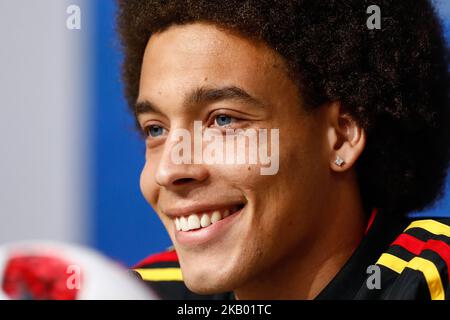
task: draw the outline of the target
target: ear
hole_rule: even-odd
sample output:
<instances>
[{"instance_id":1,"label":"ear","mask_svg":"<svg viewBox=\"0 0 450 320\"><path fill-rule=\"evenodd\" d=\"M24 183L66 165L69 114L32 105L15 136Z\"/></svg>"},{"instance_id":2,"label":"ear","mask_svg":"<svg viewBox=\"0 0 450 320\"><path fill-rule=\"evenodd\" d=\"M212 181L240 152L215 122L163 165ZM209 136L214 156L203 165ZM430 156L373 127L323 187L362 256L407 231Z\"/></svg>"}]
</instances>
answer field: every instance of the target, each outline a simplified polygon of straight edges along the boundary
<instances>
[{"instance_id":1,"label":"ear","mask_svg":"<svg viewBox=\"0 0 450 320\"><path fill-rule=\"evenodd\" d=\"M329 161L331 169L336 172L341 172L349 170L355 163L364 149L366 141L365 131L352 117L349 113L345 112L340 102L334 102L330 104L329 103L327 112L328 126L327 134L329 149Z\"/></svg>"}]
</instances>

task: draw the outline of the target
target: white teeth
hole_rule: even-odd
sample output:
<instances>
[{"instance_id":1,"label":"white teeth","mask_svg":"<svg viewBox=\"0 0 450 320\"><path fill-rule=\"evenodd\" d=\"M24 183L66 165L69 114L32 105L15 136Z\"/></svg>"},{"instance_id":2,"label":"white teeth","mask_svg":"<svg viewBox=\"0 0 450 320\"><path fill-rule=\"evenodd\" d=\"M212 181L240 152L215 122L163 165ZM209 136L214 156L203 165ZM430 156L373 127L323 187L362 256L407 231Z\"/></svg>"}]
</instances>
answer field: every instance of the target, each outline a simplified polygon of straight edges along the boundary
<instances>
[{"instance_id":1,"label":"white teeth","mask_svg":"<svg viewBox=\"0 0 450 320\"><path fill-rule=\"evenodd\" d=\"M200 228L200 220L197 214L193 214L189 216L187 222L188 222L188 226L189 230L192 230Z\"/></svg>"},{"instance_id":2,"label":"white teeth","mask_svg":"<svg viewBox=\"0 0 450 320\"><path fill-rule=\"evenodd\" d=\"M216 211L218 210L214 211L211 217L211 223L213 224L221 220L222 218L220 211Z\"/></svg>"},{"instance_id":3,"label":"white teeth","mask_svg":"<svg viewBox=\"0 0 450 320\"><path fill-rule=\"evenodd\" d=\"M179 217L175 218L175 222L176 230L179 231L181 230L179 218L177 218Z\"/></svg>"},{"instance_id":4,"label":"white teeth","mask_svg":"<svg viewBox=\"0 0 450 320\"><path fill-rule=\"evenodd\" d=\"M187 219L185 217L181 217L180 220L180 226L182 231L188 231L189 229Z\"/></svg>"},{"instance_id":5,"label":"white teeth","mask_svg":"<svg viewBox=\"0 0 450 320\"><path fill-rule=\"evenodd\" d=\"M212 224L211 223L210 216L208 214L204 213L201 217L200 223L203 228L208 226Z\"/></svg>"},{"instance_id":6,"label":"white teeth","mask_svg":"<svg viewBox=\"0 0 450 320\"><path fill-rule=\"evenodd\" d=\"M227 209L222 212L218 210L208 213L204 213L200 215L194 213L188 216L177 217L174 219L175 227L177 231L184 231L184 232L201 228L205 228L229 216L231 212Z\"/></svg>"}]
</instances>

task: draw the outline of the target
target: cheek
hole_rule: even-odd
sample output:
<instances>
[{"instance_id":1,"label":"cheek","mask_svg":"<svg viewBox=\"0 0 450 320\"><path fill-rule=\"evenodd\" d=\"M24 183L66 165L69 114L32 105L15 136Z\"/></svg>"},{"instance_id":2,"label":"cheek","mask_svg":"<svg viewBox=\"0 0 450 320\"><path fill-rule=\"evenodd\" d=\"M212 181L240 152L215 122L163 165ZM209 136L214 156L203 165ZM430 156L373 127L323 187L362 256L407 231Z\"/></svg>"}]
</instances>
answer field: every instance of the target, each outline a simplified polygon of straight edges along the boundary
<instances>
[{"instance_id":1,"label":"cheek","mask_svg":"<svg viewBox=\"0 0 450 320\"><path fill-rule=\"evenodd\" d=\"M258 190L258 204L264 207L258 209L262 212L270 212L273 214L262 217L262 223L266 228L283 226L286 230L293 226L303 223L303 219L309 216L309 212L313 211L315 199L316 195L321 194L320 186L323 181L323 174L324 168L321 153L320 143L305 131L302 135L289 137L289 139L280 139L279 165L279 170L277 174L272 176L259 176L259 179L254 181L255 189Z\"/></svg>"},{"instance_id":2,"label":"cheek","mask_svg":"<svg viewBox=\"0 0 450 320\"><path fill-rule=\"evenodd\" d=\"M158 195L158 191L159 189L155 181L155 172L154 168L151 164L151 162L147 161L144 166L141 173L140 178L140 186L141 192L149 204L153 206L156 204L156 200Z\"/></svg>"}]
</instances>

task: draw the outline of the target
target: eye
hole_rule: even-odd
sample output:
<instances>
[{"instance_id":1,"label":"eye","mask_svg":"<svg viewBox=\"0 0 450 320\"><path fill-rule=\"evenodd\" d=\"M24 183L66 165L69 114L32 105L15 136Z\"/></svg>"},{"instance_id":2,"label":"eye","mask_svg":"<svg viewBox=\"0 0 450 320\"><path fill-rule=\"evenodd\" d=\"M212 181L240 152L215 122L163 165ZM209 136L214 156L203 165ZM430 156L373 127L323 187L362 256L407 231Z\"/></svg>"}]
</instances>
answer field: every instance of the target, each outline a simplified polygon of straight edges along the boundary
<instances>
[{"instance_id":1,"label":"eye","mask_svg":"<svg viewBox=\"0 0 450 320\"><path fill-rule=\"evenodd\" d=\"M160 136L164 134L164 130L166 130L162 127L157 125L149 125L145 130L147 136L154 138Z\"/></svg>"},{"instance_id":2,"label":"eye","mask_svg":"<svg viewBox=\"0 0 450 320\"><path fill-rule=\"evenodd\" d=\"M224 114L220 114L215 117L215 121L216 125L221 126L223 126L228 125L232 123L234 118Z\"/></svg>"}]
</instances>

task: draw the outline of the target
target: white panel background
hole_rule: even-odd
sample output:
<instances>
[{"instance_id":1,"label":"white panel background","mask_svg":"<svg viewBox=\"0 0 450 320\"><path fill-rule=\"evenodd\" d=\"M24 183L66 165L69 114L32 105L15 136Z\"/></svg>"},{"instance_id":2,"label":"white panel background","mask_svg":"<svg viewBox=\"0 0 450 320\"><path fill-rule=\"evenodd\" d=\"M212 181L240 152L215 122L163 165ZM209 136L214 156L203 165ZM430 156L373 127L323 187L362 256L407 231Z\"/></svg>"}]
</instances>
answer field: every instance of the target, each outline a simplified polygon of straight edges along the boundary
<instances>
[{"instance_id":1,"label":"white panel background","mask_svg":"<svg viewBox=\"0 0 450 320\"><path fill-rule=\"evenodd\" d=\"M86 216L88 202L85 177L87 173L87 132L86 115L88 79L83 73L88 63L86 26L82 24L82 31L67 30L66 25L66 9L69 4L80 4L82 9L86 8L84 1L46 0L0 0L0 243L28 239L47 239L74 242L88 242L88 228Z\"/></svg>"}]
</instances>

